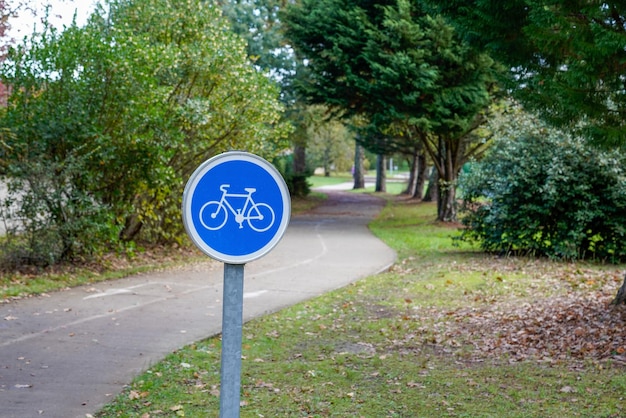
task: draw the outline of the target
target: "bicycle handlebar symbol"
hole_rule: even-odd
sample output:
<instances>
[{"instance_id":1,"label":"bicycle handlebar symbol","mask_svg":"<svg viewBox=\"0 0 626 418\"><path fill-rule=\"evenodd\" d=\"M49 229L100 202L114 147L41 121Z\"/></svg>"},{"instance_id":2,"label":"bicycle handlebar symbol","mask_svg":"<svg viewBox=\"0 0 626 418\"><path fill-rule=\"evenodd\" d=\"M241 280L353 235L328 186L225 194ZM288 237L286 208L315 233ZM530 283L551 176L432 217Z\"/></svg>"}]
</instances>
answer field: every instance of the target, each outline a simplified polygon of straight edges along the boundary
<instances>
[{"instance_id":1,"label":"bicycle handlebar symbol","mask_svg":"<svg viewBox=\"0 0 626 418\"><path fill-rule=\"evenodd\" d=\"M244 188L246 194L228 193L229 184L221 184L220 189L222 195L219 201L209 201L202 206L199 212L199 216L202 226L209 230L218 230L224 227L228 220L230 211L239 225L239 229L243 229L243 222L246 221L249 227L256 232L263 232L271 228L275 220L275 215L273 210L268 204L262 203L257 203L253 200L252 195L257 190L254 188ZM232 205L226 198L245 198L245 203L241 209L234 209ZM208 211L206 215L204 211Z\"/></svg>"}]
</instances>

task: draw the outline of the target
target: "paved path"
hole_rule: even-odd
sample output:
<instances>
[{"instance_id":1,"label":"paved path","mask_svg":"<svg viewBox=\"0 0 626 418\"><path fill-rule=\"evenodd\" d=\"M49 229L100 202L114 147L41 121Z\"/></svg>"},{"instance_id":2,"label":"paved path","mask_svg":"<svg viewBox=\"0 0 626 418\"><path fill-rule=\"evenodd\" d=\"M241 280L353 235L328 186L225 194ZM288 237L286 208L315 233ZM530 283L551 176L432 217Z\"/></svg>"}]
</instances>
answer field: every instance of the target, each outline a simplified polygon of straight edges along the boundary
<instances>
[{"instance_id":1,"label":"paved path","mask_svg":"<svg viewBox=\"0 0 626 418\"><path fill-rule=\"evenodd\" d=\"M177 348L221 332L221 300L223 269L220 263L208 261L177 270L143 275L69 290L41 297L0 305L0 418L54 417L59 418L84 417L95 412L113 399L132 378ZM371 234L366 225L382 208L383 202L375 197L331 191L326 203L311 213L294 217L283 239L269 255L245 266L244 320L278 310L386 269L395 261L395 253Z\"/></svg>"}]
</instances>

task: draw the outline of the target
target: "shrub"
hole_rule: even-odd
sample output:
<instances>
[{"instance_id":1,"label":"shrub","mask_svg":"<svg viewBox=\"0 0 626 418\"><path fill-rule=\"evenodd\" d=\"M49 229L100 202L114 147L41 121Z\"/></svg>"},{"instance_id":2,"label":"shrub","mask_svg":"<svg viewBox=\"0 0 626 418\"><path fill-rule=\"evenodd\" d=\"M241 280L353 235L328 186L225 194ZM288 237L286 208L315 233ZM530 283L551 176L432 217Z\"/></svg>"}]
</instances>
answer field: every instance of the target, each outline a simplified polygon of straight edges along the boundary
<instances>
[{"instance_id":1,"label":"shrub","mask_svg":"<svg viewBox=\"0 0 626 418\"><path fill-rule=\"evenodd\" d=\"M270 157L285 149L289 126L280 120L283 108L279 100L279 88L271 79L251 65L247 55L244 40L232 33L219 5L199 0L175 2L163 0L111 0L98 7L83 28L73 24L61 31L44 21L43 30L10 49L0 66L0 81L11 88L8 106L0 108L0 173L11 186L6 216L15 229L16 258L24 263L45 264L68 261L144 239L159 243L182 241L185 237L180 215L180 203L185 183L196 167L216 154L231 149L239 149Z\"/></svg>"},{"instance_id":2,"label":"shrub","mask_svg":"<svg viewBox=\"0 0 626 418\"><path fill-rule=\"evenodd\" d=\"M483 250L493 252L530 254L562 259L596 258L615 262L626 259L626 169L624 158L617 153L599 150L586 145L583 141L554 131L546 134L524 134L515 139L506 138L498 140L483 161L474 164L470 170L461 176L460 183L464 197L462 210L465 228L460 239L478 242Z\"/></svg>"},{"instance_id":3,"label":"shrub","mask_svg":"<svg viewBox=\"0 0 626 418\"><path fill-rule=\"evenodd\" d=\"M26 264L40 267L44 267L63 261L73 261L87 258L102 251L110 242L115 242L120 230L107 207L97 202L75 186L77 179L85 177L81 162L75 159L68 159L61 164L50 161L32 162L21 164L19 173L11 171L12 176L5 179L7 189L2 201L3 205L0 218L6 229L6 236L0 247L0 268L12 270Z\"/></svg>"}]
</instances>

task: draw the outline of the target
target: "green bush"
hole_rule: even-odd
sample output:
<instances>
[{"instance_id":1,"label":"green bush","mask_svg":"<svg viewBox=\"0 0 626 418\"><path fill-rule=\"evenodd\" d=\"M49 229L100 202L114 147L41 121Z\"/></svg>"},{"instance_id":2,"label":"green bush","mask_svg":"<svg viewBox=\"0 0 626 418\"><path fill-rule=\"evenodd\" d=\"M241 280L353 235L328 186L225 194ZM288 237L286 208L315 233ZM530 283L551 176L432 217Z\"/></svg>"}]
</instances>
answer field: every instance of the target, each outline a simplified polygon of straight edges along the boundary
<instances>
[{"instance_id":1,"label":"green bush","mask_svg":"<svg viewBox=\"0 0 626 418\"><path fill-rule=\"evenodd\" d=\"M607 152L589 147L581 140L573 139L561 133L552 132L545 135L525 134L516 139L507 138L496 141L486 158L461 176L460 183L464 198L462 210L465 228L460 239L478 242L485 251L505 253L528 254L563 259L578 259L593 258L616 262L626 259L626 170L624 158L616 152Z\"/></svg>"},{"instance_id":2,"label":"green bush","mask_svg":"<svg viewBox=\"0 0 626 418\"><path fill-rule=\"evenodd\" d=\"M6 235L0 245L0 268L12 270L24 265L44 267L63 261L73 261L87 258L101 251L117 239L120 229L107 207L95 201L80 188L75 186L80 179L85 180L83 160L68 158L62 164L51 161L32 161L23 163L19 167L11 166L10 176L4 179L7 189L2 201L3 204L0 219L6 227Z\"/></svg>"},{"instance_id":3,"label":"green bush","mask_svg":"<svg viewBox=\"0 0 626 418\"><path fill-rule=\"evenodd\" d=\"M74 24L61 31L45 22L41 31L11 48L0 64L0 82L12 87L8 105L0 109L0 173L10 188L4 216L13 229L10 249L0 248L0 256L10 252L19 263L42 265L65 261L147 240L157 243L181 241L185 239L180 212L180 203L186 181L198 166L215 155L230 149L240 149L271 158L286 148L289 125L280 119L283 111L276 83L253 66L247 57L245 40L232 33L219 5L199 0L176 2L161 0L110 0L97 9L82 28Z\"/></svg>"}]
</instances>

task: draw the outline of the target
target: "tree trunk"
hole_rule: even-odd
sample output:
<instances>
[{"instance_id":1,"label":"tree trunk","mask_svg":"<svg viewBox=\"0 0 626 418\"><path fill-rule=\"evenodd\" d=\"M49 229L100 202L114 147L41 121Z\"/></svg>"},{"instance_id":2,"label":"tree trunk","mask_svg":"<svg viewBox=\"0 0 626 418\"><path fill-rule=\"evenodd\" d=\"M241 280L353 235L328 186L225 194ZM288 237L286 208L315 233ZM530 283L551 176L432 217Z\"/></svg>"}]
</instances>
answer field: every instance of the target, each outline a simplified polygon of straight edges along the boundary
<instances>
[{"instance_id":1,"label":"tree trunk","mask_svg":"<svg viewBox=\"0 0 626 418\"><path fill-rule=\"evenodd\" d=\"M302 175L306 173L306 147L297 143L294 147L294 152L293 167L295 175Z\"/></svg>"},{"instance_id":2,"label":"tree trunk","mask_svg":"<svg viewBox=\"0 0 626 418\"><path fill-rule=\"evenodd\" d=\"M426 154L421 151L417 157L417 177L415 183L415 187L414 192L411 197L422 200L424 196L424 189L426 180L428 173L428 167L426 163Z\"/></svg>"},{"instance_id":3,"label":"tree trunk","mask_svg":"<svg viewBox=\"0 0 626 418\"><path fill-rule=\"evenodd\" d=\"M423 199L424 202L432 202L437 201L438 197L438 186L437 186L439 178L437 170L433 167L430 174L428 187L426 191L425 197Z\"/></svg>"},{"instance_id":4,"label":"tree trunk","mask_svg":"<svg viewBox=\"0 0 626 418\"><path fill-rule=\"evenodd\" d=\"M617 306L618 305L625 304L626 302L626 276L625 274L624 280L613 301L612 300L612 304Z\"/></svg>"},{"instance_id":5,"label":"tree trunk","mask_svg":"<svg viewBox=\"0 0 626 418\"><path fill-rule=\"evenodd\" d=\"M439 195L438 202L438 220L444 222L452 222L456 221L457 208L456 197L456 187L454 187L454 182L446 181L439 181L438 184Z\"/></svg>"},{"instance_id":6,"label":"tree trunk","mask_svg":"<svg viewBox=\"0 0 626 418\"><path fill-rule=\"evenodd\" d=\"M324 151L324 176L326 177L330 177L331 165L331 156L332 150L330 145L330 139L326 140L326 145Z\"/></svg>"},{"instance_id":7,"label":"tree trunk","mask_svg":"<svg viewBox=\"0 0 626 418\"><path fill-rule=\"evenodd\" d=\"M385 167L386 159L384 155L378 154L377 158L376 179L375 192L386 192L386 172Z\"/></svg>"},{"instance_id":8,"label":"tree trunk","mask_svg":"<svg viewBox=\"0 0 626 418\"><path fill-rule=\"evenodd\" d=\"M125 242L129 242L133 240L138 235L140 231L143 226L143 223L136 214L132 214L126 218L124 227L120 233L119 237L121 241Z\"/></svg>"},{"instance_id":9,"label":"tree trunk","mask_svg":"<svg viewBox=\"0 0 626 418\"><path fill-rule=\"evenodd\" d=\"M357 143L355 149L355 158L353 175L354 181L354 189L361 189L365 188L364 169L364 150L362 146Z\"/></svg>"},{"instance_id":10,"label":"tree trunk","mask_svg":"<svg viewBox=\"0 0 626 418\"><path fill-rule=\"evenodd\" d=\"M446 142L443 138L439 137L438 144L438 164L436 164L439 177L437 184L438 190L438 213L437 220L444 222L452 222L456 221L457 208L456 199L456 189L457 171L455 163L455 158L452 151L452 144Z\"/></svg>"},{"instance_id":11,"label":"tree trunk","mask_svg":"<svg viewBox=\"0 0 626 418\"><path fill-rule=\"evenodd\" d=\"M410 159L411 162L409 176L406 191L402 194L406 194L414 198L416 192L419 163L418 158L419 152L416 147Z\"/></svg>"}]
</instances>

